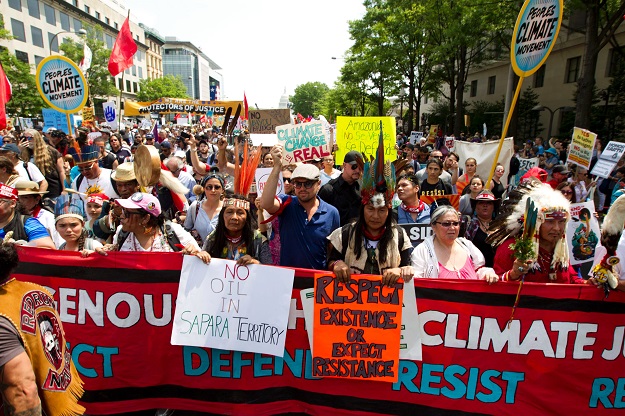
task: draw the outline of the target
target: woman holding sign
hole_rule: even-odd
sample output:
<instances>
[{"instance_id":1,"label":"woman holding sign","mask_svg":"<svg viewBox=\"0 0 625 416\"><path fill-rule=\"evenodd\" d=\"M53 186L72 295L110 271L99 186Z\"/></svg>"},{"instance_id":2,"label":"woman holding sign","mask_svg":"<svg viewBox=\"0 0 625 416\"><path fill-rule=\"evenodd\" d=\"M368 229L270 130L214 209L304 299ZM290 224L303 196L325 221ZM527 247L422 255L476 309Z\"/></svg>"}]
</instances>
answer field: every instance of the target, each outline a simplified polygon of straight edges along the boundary
<instances>
[{"instance_id":1,"label":"woman holding sign","mask_svg":"<svg viewBox=\"0 0 625 416\"><path fill-rule=\"evenodd\" d=\"M341 282L348 282L352 273L382 275L382 283L392 287L401 277L405 283L410 281L414 272L410 264L411 242L403 228L398 227L391 212L395 180L395 172L390 163L384 164L383 153L378 151L379 158L372 162L365 162L361 195L362 201L359 218L354 222L345 225L332 232L328 238L330 242L328 258L328 269L332 271Z\"/></svg>"}]
</instances>

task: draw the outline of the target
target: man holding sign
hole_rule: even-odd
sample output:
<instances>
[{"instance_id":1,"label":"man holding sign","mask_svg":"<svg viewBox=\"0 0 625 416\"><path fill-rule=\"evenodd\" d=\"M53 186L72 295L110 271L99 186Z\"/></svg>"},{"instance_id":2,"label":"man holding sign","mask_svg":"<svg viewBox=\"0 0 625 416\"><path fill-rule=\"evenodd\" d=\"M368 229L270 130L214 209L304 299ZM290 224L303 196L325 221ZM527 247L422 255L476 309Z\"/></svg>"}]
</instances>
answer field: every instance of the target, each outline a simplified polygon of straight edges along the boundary
<instances>
[{"instance_id":1,"label":"man holding sign","mask_svg":"<svg viewBox=\"0 0 625 416\"><path fill-rule=\"evenodd\" d=\"M311 164L301 164L293 172L291 177L296 196L284 195L275 196L279 176L282 166L283 146L279 144L273 147L271 151L274 161L274 166L266 182L261 199L261 208L273 216L279 216L281 244L280 255L280 265L285 266L322 270L326 268L327 242L326 237L334 230L339 227L339 214L335 208L322 200L317 196L320 186L320 170Z\"/></svg>"}]
</instances>

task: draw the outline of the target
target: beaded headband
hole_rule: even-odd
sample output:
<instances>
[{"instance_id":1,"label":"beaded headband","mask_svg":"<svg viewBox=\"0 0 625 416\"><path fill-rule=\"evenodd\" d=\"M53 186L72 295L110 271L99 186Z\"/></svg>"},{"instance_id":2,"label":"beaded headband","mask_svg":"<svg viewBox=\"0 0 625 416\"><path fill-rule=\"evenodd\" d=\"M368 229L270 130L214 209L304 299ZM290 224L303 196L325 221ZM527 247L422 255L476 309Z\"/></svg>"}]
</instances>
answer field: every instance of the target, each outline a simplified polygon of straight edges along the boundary
<instances>
[{"instance_id":1,"label":"beaded headband","mask_svg":"<svg viewBox=\"0 0 625 416\"><path fill-rule=\"evenodd\" d=\"M250 205L249 201L247 201L240 199L232 198L228 198L223 201L223 206L224 208L230 206L237 208L241 208L247 211L251 210L250 209Z\"/></svg>"}]
</instances>

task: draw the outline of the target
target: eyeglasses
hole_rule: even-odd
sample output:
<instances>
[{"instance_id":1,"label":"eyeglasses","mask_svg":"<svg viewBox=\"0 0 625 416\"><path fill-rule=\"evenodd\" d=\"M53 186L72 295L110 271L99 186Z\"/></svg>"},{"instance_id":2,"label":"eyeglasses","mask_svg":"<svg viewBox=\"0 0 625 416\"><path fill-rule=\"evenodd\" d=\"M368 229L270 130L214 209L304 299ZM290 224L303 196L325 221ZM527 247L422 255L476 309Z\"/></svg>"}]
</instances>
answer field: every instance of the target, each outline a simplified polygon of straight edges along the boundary
<instances>
[{"instance_id":1,"label":"eyeglasses","mask_svg":"<svg viewBox=\"0 0 625 416\"><path fill-rule=\"evenodd\" d=\"M222 189L222 186L220 185L214 185L210 184L205 186L206 189L211 191L214 190L218 190Z\"/></svg>"},{"instance_id":2,"label":"eyeglasses","mask_svg":"<svg viewBox=\"0 0 625 416\"><path fill-rule=\"evenodd\" d=\"M131 215L143 215L143 213L141 212L129 211L128 209L124 208L122 208L122 212L125 218L127 218Z\"/></svg>"},{"instance_id":3,"label":"eyeglasses","mask_svg":"<svg viewBox=\"0 0 625 416\"><path fill-rule=\"evenodd\" d=\"M445 228L448 228L452 226L454 227L458 227L460 224L460 222L456 221L448 221L444 222L435 222Z\"/></svg>"},{"instance_id":4,"label":"eyeglasses","mask_svg":"<svg viewBox=\"0 0 625 416\"><path fill-rule=\"evenodd\" d=\"M83 172L88 171L92 169L95 163L91 163L90 165L86 166L78 166L78 170L79 172Z\"/></svg>"},{"instance_id":5,"label":"eyeglasses","mask_svg":"<svg viewBox=\"0 0 625 416\"><path fill-rule=\"evenodd\" d=\"M561 190L560 192L565 195L572 195L573 193L573 191L567 190Z\"/></svg>"},{"instance_id":6,"label":"eyeglasses","mask_svg":"<svg viewBox=\"0 0 625 416\"><path fill-rule=\"evenodd\" d=\"M303 185L306 189L309 189L313 187L317 182L318 181L312 180L307 180L309 181L301 182L294 181L293 184L296 189L300 189Z\"/></svg>"},{"instance_id":7,"label":"eyeglasses","mask_svg":"<svg viewBox=\"0 0 625 416\"><path fill-rule=\"evenodd\" d=\"M283 178L283 182L286 183L291 183L292 181L292 179L290 178Z\"/></svg>"}]
</instances>

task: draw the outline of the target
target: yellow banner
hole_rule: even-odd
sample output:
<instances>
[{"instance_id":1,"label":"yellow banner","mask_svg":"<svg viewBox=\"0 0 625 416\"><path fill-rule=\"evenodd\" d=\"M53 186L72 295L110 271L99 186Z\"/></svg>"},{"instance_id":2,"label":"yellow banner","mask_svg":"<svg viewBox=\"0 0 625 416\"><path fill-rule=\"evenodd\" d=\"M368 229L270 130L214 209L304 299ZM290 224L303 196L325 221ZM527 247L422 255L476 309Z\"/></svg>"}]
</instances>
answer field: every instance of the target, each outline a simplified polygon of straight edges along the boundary
<instances>
[{"instance_id":1,"label":"yellow banner","mask_svg":"<svg viewBox=\"0 0 625 416\"><path fill-rule=\"evenodd\" d=\"M336 143L338 147L335 158L337 164L342 164L345 154L354 150L358 151L365 156L375 156L378 145L380 132L380 121L382 122L385 160L392 161L396 159L395 142L396 144L396 129L394 117L347 117L337 116L336 133Z\"/></svg>"},{"instance_id":2,"label":"yellow banner","mask_svg":"<svg viewBox=\"0 0 625 416\"><path fill-rule=\"evenodd\" d=\"M162 98L151 102L138 102L126 100L124 103L124 115L129 117L147 115L151 113L165 114L172 113L212 114L215 116L224 116L229 107L231 110L231 116L234 116L237 106L241 104L241 117L243 114L243 101L208 101L166 98Z\"/></svg>"}]
</instances>

